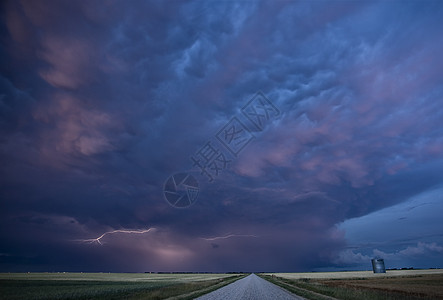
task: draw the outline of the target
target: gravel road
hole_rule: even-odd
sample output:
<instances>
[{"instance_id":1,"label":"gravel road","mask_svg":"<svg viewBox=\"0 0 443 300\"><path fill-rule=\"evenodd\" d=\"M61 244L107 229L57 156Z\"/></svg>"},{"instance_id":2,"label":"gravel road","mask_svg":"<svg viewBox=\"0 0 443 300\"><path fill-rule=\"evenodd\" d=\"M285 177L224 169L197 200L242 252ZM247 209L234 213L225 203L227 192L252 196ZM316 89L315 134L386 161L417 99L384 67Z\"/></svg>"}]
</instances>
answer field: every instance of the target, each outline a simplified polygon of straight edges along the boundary
<instances>
[{"instance_id":1,"label":"gravel road","mask_svg":"<svg viewBox=\"0 0 443 300\"><path fill-rule=\"evenodd\" d=\"M302 300L303 298L295 295L253 274L246 277L219 289L196 299L205 300L237 299L247 300L260 299L284 300L289 299L297 299Z\"/></svg>"}]
</instances>

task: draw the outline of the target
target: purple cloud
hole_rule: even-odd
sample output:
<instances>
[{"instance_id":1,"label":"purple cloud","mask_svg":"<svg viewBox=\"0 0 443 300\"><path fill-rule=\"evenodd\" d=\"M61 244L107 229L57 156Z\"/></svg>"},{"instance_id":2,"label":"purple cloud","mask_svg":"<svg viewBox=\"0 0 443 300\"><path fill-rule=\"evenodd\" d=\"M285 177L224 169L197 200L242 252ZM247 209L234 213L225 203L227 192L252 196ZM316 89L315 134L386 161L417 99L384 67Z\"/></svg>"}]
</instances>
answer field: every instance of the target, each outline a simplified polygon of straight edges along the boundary
<instances>
[{"instance_id":1,"label":"purple cloud","mask_svg":"<svg viewBox=\"0 0 443 300\"><path fill-rule=\"evenodd\" d=\"M439 2L378 3L278 2L171 2L135 1L129 5L123 2L18 1L2 3L0 102L0 192L2 239L0 270L21 270L136 271L153 270L232 271L296 271L334 268L358 262L360 266L378 250L389 253L423 255L416 263L426 266L439 262L432 253L442 244L438 236L405 245L392 243L390 247L352 248L351 229L339 225L397 204L440 187L443 156L441 58L443 40L439 31L442 6ZM190 157L218 132L260 89L281 112L263 131L251 130L255 137L236 157L227 153L232 163L211 183L193 167ZM200 182L199 200L189 209L177 210L168 205L161 194L165 179L177 172L191 172ZM159 229L147 235L118 234L106 237L104 245L75 243L71 241L93 239L110 230L139 231L150 227ZM441 228L441 221L433 218L421 220L432 228ZM405 220L404 230L414 227L414 222ZM202 238L228 237L214 240Z\"/></svg>"}]
</instances>

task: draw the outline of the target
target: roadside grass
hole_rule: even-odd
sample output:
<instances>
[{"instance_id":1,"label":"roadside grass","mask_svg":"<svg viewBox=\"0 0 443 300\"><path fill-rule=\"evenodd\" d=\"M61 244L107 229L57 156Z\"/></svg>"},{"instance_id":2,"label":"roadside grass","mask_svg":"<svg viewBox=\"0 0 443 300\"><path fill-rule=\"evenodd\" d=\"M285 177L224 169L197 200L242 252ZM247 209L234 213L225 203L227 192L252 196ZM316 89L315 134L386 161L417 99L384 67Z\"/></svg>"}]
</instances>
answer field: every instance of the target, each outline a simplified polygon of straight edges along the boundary
<instances>
[{"instance_id":1,"label":"roadside grass","mask_svg":"<svg viewBox=\"0 0 443 300\"><path fill-rule=\"evenodd\" d=\"M442 275L414 276L415 277L425 277L419 283L415 284L417 278L406 277L396 278L372 278L346 279L333 279L329 280L319 279L287 279L279 277L267 275L261 275L261 277L294 293L308 299L317 300L333 299L354 300L352 299L370 300L375 299L392 300L443 299L442 295L437 290L442 288Z\"/></svg>"},{"instance_id":2,"label":"roadside grass","mask_svg":"<svg viewBox=\"0 0 443 300\"><path fill-rule=\"evenodd\" d=\"M301 284L302 280L291 280L269 275L257 274L261 277L266 280L287 290L299 296L303 297L307 299L318 300L328 300L335 299L328 296L331 292L323 291L318 291L318 289L313 289L309 286Z\"/></svg>"},{"instance_id":3,"label":"roadside grass","mask_svg":"<svg viewBox=\"0 0 443 300\"><path fill-rule=\"evenodd\" d=\"M239 279L245 277L239 275L207 280L201 280L193 281L190 279L181 283L179 275L174 275L173 279L169 280L153 281L108 281L86 280L63 280L58 279L52 280L48 279L44 280L0 279L0 299L15 300L33 299L37 300L60 299L74 299L78 300L89 299L101 300L108 299L114 300L121 299L164 299L168 298L175 299L191 299L212 291Z\"/></svg>"},{"instance_id":4,"label":"roadside grass","mask_svg":"<svg viewBox=\"0 0 443 300\"><path fill-rule=\"evenodd\" d=\"M242 275L232 276L221 280L220 279L218 283L210 285L207 287L201 287L198 289L194 289L192 292L188 293L182 292L180 295L167 298L167 300L171 300L175 299L186 300L194 299L201 296L209 293L223 287L243 278L249 275L250 274L244 274Z\"/></svg>"}]
</instances>

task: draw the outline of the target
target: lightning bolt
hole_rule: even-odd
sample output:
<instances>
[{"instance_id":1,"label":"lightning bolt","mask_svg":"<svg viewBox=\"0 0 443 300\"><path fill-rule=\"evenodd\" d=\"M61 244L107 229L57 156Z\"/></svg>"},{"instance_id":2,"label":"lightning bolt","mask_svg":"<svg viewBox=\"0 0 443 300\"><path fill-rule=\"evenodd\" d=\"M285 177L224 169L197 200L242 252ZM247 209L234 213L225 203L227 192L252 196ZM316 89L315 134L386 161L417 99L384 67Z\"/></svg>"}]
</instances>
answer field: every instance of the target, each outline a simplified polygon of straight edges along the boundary
<instances>
[{"instance_id":1,"label":"lightning bolt","mask_svg":"<svg viewBox=\"0 0 443 300\"><path fill-rule=\"evenodd\" d=\"M147 233L151 231L155 230L155 228L148 228L150 229L138 230L116 230L108 231L104 233L98 237L97 238L85 239L75 240L83 243L88 243L90 244L97 243L101 245L103 245L101 241L106 235L116 234L116 233L135 234L142 234Z\"/></svg>"},{"instance_id":2,"label":"lightning bolt","mask_svg":"<svg viewBox=\"0 0 443 300\"><path fill-rule=\"evenodd\" d=\"M208 241L212 241L222 239L227 239L233 237L249 237L258 238L259 236L248 234L229 234L227 235L218 237L204 238L199 238Z\"/></svg>"}]
</instances>

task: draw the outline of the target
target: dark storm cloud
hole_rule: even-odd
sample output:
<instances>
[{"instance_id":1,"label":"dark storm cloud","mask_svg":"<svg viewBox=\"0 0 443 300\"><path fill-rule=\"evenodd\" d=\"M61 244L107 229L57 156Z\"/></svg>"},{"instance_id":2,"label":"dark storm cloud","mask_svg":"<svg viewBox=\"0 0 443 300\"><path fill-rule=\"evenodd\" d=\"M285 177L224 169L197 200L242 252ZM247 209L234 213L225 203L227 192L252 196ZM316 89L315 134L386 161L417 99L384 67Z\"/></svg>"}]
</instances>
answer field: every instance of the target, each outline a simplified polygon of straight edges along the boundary
<instances>
[{"instance_id":1,"label":"dark storm cloud","mask_svg":"<svg viewBox=\"0 0 443 300\"><path fill-rule=\"evenodd\" d=\"M57 269L122 271L167 270L307 270L336 264L346 243L343 232L335 224L401 202L440 183L443 149L441 87L443 39L439 33L441 6L438 2L375 3L371 2L189 2L185 3L136 1L130 3L108 1L50 2L17 1L4 3L2 11L2 62L0 107L2 239L9 242L1 250L4 269L32 268L46 270L52 266ZM212 137L260 89L281 111L280 116L262 132L255 132L256 138L212 184L203 176L198 177L201 187L198 203L188 209L178 210L168 206L162 195L163 181L173 173L192 170L198 176L189 158ZM103 237L103 245L80 242L117 229L141 229L153 227L154 231L138 235L117 233ZM229 237L212 241L203 238Z\"/></svg>"}]
</instances>

